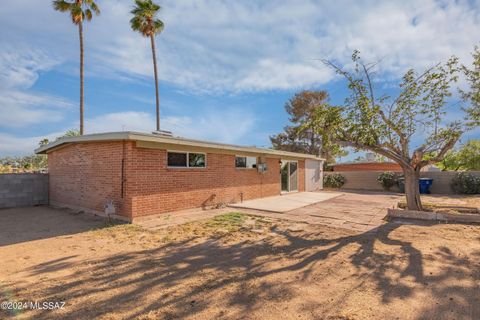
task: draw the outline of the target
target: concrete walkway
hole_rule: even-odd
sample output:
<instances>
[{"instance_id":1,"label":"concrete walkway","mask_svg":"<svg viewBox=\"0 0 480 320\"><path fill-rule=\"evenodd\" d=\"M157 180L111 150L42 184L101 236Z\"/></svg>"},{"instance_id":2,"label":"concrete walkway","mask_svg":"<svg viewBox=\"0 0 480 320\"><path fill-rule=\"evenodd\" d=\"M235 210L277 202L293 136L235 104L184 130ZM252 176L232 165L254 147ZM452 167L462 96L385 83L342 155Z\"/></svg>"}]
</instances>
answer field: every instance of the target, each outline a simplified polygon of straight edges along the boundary
<instances>
[{"instance_id":1,"label":"concrete walkway","mask_svg":"<svg viewBox=\"0 0 480 320\"><path fill-rule=\"evenodd\" d=\"M385 222L385 218L387 214L387 208L394 206L404 197L400 195L380 193L345 192L340 196L336 197L329 200L287 212L281 215L283 218L294 219L308 223L328 225L329 226L363 232L374 230Z\"/></svg>"},{"instance_id":2,"label":"concrete walkway","mask_svg":"<svg viewBox=\"0 0 480 320\"><path fill-rule=\"evenodd\" d=\"M240 203L231 204L228 206L234 208L249 209L279 213L283 213L297 209L334 198L342 195L344 193L332 192L298 192L294 193L290 193L278 196L267 197L258 199L244 201Z\"/></svg>"},{"instance_id":3,"label":"concrete walkway","mask_svg":"<svg viewBox=\"0 0 480 320\"><path fill-rule=\"evenodd\" d=\"M232 207L212 210L192 209L150 216L139 219L134 222L148 229L153 230L194 221L211 218L218 215L234 211L277 219L282 219L299 223L318 224L360 232L368 232L374 230L383 223L385 223L386 209L395 205L398 201L402 199L402 195L367 192L330 192L326 191L317 193L310 198L310 201L316 200L315 203L305 206L306 201L305 199L301 206L289 211L277 212L256 209ZM319 202L320 198L325 200ZM277 199L280 197L271 197ZM267 203L271 203L270 199ZM284 198L287 196L280 196Z\"/></svg>"}]
</instances>

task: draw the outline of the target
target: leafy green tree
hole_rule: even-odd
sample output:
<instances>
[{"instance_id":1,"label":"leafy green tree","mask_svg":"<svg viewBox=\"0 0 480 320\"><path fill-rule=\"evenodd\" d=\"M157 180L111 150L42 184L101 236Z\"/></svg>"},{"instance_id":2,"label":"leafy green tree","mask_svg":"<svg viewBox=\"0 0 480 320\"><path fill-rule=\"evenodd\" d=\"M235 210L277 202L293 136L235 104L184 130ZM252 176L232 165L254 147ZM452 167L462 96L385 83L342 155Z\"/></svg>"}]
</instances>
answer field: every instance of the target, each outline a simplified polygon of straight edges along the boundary
<instances>
[{"instance_id":1,"label":"leafy green tree","mask_svg":"<svg viewBox=\"0 0 480 320\"><path fill-rule=\"evenodd\" d=\"M467 66L463 65L462 69L470 86L469 90L461 90L463 97L466 101L470 102L470 106L466 110L469 115L469 125L473 127L474 126L480 126L480 49L477 45L472 55L473 59L473 65L471 68Z\"/></svg>"},{"instance_id":2,"label":"leafy green tree","mask_svg":"<svg viewBox=\"0 0 480 320\"><path fill-rule=\"evenodd\" d=\"M57 137L57 139L65 137L72 137L81 135L81 133L77 130L67 130L64 135L63 135L59 137Z\"/></svg>"},{"instance_id":3,"label":"leafy green tree","mask_svg":"<svg viewBox=\"0 0 480 320\"><path fill-rule=\"evenodd\" d=\"M290 116L291 125L285 127L284 132L270 137L271 143L275 149L294 152L298 152L317 155L327 159L327 162L334 162L336 157L348 154L341 146L332 142L332 138L333 128L339 124L341 112L341 108L329 105L328 100L328 93L325 91L303 91L298 93L286 103L285 109Z\"/></svg>"},{"instance_id":4,"label":"leafy green tree","mask_svg":"<svg viewBox=\"0 0 480 320\"><path fill-rule=\"evenodd\" d=\"M70 15L73 23L78 26L80 46L80 129L79 131L82 136L84 132L84 49L83 24L84 20L90 21L94 14L99 15L100 11L98 5L92 0L74 0L70 1L62 0L54 0L53 5L54 9L61 12L68 12Z\"/></svg>"},{"instance_id":5,"label":"leafy green tree","mask_svg":"<svg viewBox=\"0 0 480 320\"><path fill-rule=\"evenodd\" d=\"M135 0L135 6L132 10L133 18L130 20L131 28L146 37L150 38L153 62L155 82L156 106L156 130L160 131L160 107L158 83L157 63L155 45L155 36L163 31L164 27L164 23L159 19L156 18L156 16L161 8L161 7L150 0Z\"/></svg>"},{"instance_id":6,"label":"leafy green tree","mask_svg":"<svg viewBox=\"0 0 480 320\"><path fill-rule=\"evenodd\" d=\"M412 69L406 72L400 84L399 93L396 97L377 95L372 78L372 69L376 65L363 63L359 55L359 51L355 51L352 56L353 70L347 70L330 61L323 61L347 80L350 96L346 99L341 118L342 126L337 126L336 139L342 145L352 147L357 150L366 150L379 154L396 162L402 167L405 178L405 190L408 210L422 210L418 184L421 167L441 161L454 146L465 131L469 129L472 117L470 113L465 113L465 121L452 121L447 123L441 118L445 115L448 104L447 100L452 96L452 86L457 82L461 68L458 63L458 59L453 57L443 64L438 64L420 74ZM412 146L412 137L417 133L425 137L424 142L416 147Z\"/></svg>"},{"instance_id":7,"label":"leafy green tree","mask_svg":"<svg viewBox=\"0 0 480 320\"><path fill-rule=\"evenodd\" d=\"M39 146L43 146L48 144L49 143L49 139L45 138L43 139L39 142Z\"/></svg>"},{"instance_id":8,"label":"leafy green tree","mask_svg":"<svg viewBox=\"0 0 480 320\"><path fill-rule=\"evenodd\" d=\"M480 170L480 140L469 140L466 144L462 145L459 150L452 150L448 152L443 160L439 164L443 170Z\"/></svg>"}]
</instances>

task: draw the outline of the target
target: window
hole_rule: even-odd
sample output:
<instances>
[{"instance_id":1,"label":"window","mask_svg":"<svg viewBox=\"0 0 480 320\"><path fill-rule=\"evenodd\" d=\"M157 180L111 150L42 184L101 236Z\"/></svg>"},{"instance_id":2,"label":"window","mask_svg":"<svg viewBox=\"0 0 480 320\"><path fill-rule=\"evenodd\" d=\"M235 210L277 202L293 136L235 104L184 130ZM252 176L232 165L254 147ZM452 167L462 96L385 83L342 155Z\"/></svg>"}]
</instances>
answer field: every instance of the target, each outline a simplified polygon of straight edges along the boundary
<instances>
[{"instance_id":1,"label":"window","mask_svg":"<svg viewBox=\"0 0 480 320\"><path fill-rule=\"evenodd\" d=\"M205 154L197 153L189 153L189 167L205 167Z\"/></svg>"},{"instance_id":2,"label":"window","mask_svg":"<svg viewBox=\"0 0 480 320\"><path fill-rule=\"evenodd\" d=\"M187 157L187 153L168 152L168 166L171 167L187 167L187 160L186 162Z\"/></svg>"},{"instance_id":3,"label":"window","mask_svg":"<svg viewBox=\"0 0 480 320\"><path fill-rule=\"evenodd\" d=\"M206 155L202 153L198 153L176 152L167 152L167 167L190 168L204 168L206 165Z\"/></svg>"},{"instance_id":4,"label":"window","mask_svg":"<svg viewBox=\"0 0 480 320\"><path fill-rule=\"evenodd\" d=\"M257 158L255 157L240 156L236 156L235 159L235 167L238 168L256 168L257 164Z\"/></svg>"}]
</instances>

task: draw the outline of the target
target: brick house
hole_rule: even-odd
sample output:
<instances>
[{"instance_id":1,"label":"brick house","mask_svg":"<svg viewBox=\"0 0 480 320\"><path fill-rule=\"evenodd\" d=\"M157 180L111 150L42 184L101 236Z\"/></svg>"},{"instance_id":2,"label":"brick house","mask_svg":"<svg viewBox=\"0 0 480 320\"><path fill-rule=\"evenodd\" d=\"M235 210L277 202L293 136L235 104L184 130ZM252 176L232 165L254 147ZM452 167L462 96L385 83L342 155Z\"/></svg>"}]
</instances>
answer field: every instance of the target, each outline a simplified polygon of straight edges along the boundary
<instances>
[{"instance_id":1,"label":"brick house","mask_svg":"<svg viewBox=\"0 0 480 320\"><path fill-rule=\"evenodd\" d=\"M249 199L278 195L285 192L306 191L314 191L322 188L323 172L323 159L310 155L260 148L246 147L180 138L166 135L129 132L115 132L62 138L39 148L34 152L48 155L50 204L78 209L104 216L106 210L114 210L114 216L130 221L138 217L184 209L200 207L209 208L217 205L238 202Z\"/></svg>"}]
</instances>

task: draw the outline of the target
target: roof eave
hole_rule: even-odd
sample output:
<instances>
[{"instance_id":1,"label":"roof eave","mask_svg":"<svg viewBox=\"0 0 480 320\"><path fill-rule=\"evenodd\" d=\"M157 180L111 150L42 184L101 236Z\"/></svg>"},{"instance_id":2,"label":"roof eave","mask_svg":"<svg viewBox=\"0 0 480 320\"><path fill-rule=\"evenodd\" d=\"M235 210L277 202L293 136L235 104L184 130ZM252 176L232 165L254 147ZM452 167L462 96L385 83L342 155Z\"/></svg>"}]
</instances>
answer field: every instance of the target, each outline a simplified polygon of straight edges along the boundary
<instances>
[{"instance_id":1,"label":"roof eave","mask_svg":"<svg viewBox=\"0 0 480 320\"><path fill-rule=\"evenodd\" d=\"M35 149L35 154L45 154L52 150L65 144L83 142L110 141L120 141L124 140L137 141L145 141L169 144L178 144L188 146L194 146L227 150L250 152L254 153L274 155L281 157L282 156L305 159L312 159L321 161L325 161L325 159L313 155L277 150L264 148L248 147L222 144L218 143L196 140L192 140L173 137L154 136L150 134L124 131L126 132L117 132L93 134L83 136L67 137L58 139L48 144Z\"/></svg>"}]
</instances>

